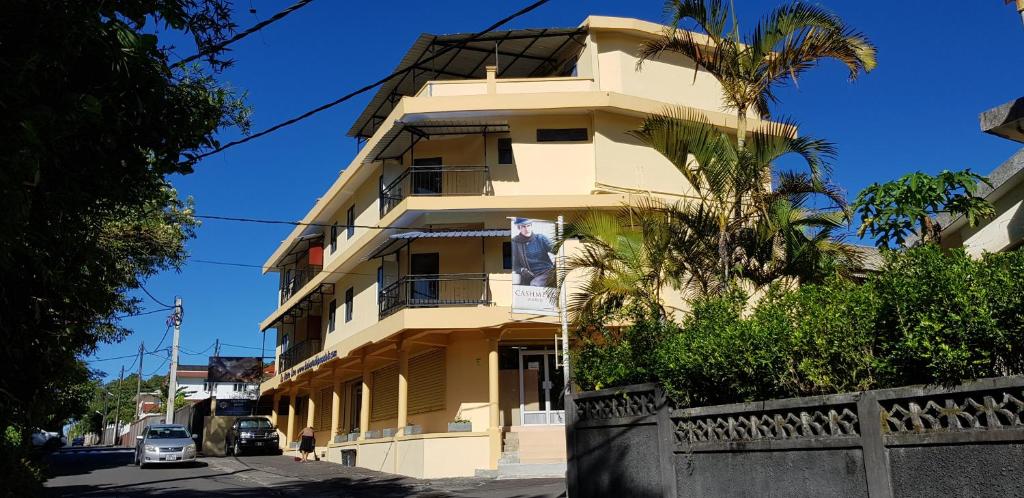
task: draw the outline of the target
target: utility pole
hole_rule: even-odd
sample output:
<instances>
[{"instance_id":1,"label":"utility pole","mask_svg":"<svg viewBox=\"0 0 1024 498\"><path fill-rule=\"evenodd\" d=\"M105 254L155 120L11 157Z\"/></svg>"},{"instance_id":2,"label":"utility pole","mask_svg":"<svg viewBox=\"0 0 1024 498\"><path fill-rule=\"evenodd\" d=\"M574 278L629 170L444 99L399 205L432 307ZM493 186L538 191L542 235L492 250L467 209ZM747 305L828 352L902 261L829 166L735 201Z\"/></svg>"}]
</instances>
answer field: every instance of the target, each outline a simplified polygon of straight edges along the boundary
<instances>
[{"instance_id":1,"label":"utility pole","mask_svg":"<svg viewBox=\"0 0 1024 498\"><path fill-rule=\"evenodd\" d=\"M140 343L138 364L137 381L137 387L136 396L134 401L136 405L135 410L135 418L137 419L141 417L141 406L142 404L140 399L141 393L141 381L143 369L144 347L144 343Z\"/></svg>"},{"instance_id":2,"label":"utility pole","mask_svg":"<svg viewBox=\"0 0 1024 498\"><path fill-rule=\"evenodd\" d=\"M564 395L568 396L571 391L569 356L567 309L567 289L565 283L566 272L565 267L565 250L563 236L564 238L564 220L562 215L557 216L557 237L560 243L559 255L557 257L556 274L558 278L559 290L559 312L561 324L562 335L561 339L562 347L562 363L563 367Z\"/></svg>"},{"instance_id":3,"label":"utility pole","mask_svg":"<svg viewBox=\"0 0 1024 498\"><path fill-rule=\"evenodd\" d=\"M117 398L115 412L115 427L114 432L112 435L111 445L114 446L117 437L119 432L120 426L119 411L121 402L121 390L124 374L124 365L121 366L120 374L117 391Z\"/></svg>"},{"instance_id":4,"label":"utility pole","mask_svg":"<svg viewBox=\"0 0 1024 498\"><path fill-rule=\"evenodd\" d=\"M175 300L174 313L172 317L174 326L174 331L172 343L171 360L170 371L168 381L168 391L165 423L172 424L175 409L176 389L176 377L178 362L180 330L183 314L182 299L176 296Z\"/></svg>"},{"instance_id":5,"label":"utility pole","mask_svg":"<svg viewBox=\"0 0 1024 498\"><path fill-rule=\"evenodd\" d=\"M99 444L103 444L105 438L105 434L107 426L108 404L108 399L110 394L108 388L103 387L103 398L104 402L103 407L103 411L101 419L101 430L99 436Z\"/></svg>"}]
</instances>

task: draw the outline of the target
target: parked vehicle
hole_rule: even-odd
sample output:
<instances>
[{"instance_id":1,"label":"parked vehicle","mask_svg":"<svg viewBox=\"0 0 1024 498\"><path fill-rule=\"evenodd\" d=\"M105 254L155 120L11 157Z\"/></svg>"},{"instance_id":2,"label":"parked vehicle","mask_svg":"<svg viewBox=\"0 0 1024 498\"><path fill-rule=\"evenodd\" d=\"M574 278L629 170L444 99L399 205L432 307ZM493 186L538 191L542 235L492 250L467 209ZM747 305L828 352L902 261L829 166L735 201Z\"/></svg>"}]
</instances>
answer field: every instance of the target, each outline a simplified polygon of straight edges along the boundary
<instances>
[{"instance_id":1,"label":"parked vehicle","mask_svg":"<svg viewBox=\"0 0 1024 498\"><path fill-rule=\"evenodd\" d=\"M33 447L46 451L55 451L66 444L66 439L60 434L56 432L51 432L40 429L36 429L32 434L31 439Z\"/></svg>"},{"instance_id":2,"label":"parked vehicle","mask_svg":"<svg viewBox=\"0 0 1024 498\"><path fill-rule=\"evenodd\" d=\"M85 440L84 436L78 436L74 438L73 438L71 446L73 447L76 446L84 446Z\"/></svg>"},{"instance_id":3,"label":"parked vehicle","mask_svg":"<svg viewBox=\"0 0 1024 498\"><path fill-rule=\"evenodd\" d=\"M195 441L196 435L190 435L186 427L176 424L154 424L144 428L142 434L136 437L135 462L141 469L151 464L178 463L184 462L195 463L197 454Z\"/></svg>"},{"instance_id":4,"label":"parked vehicle","mask_svg":"<svg viewBox=\"0 0 1024 498\"><path fill-rule=\"evenodd\" d=\"M261 452L281 453L279 442L279 436L276 429L266 417L239 417L228 431L225 440L225 454L239 456L246 452L256 451Z\"/></svg>"}]
</instances>

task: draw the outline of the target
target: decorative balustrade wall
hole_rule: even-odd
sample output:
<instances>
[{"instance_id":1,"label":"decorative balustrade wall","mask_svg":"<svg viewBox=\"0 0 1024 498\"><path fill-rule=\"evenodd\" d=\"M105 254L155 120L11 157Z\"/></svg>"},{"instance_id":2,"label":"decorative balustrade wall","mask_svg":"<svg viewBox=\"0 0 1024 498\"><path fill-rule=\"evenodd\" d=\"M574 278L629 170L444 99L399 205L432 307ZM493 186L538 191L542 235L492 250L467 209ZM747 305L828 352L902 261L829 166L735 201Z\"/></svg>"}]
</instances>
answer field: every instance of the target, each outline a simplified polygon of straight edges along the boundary
<instances>
[{"instance_id":1,"label":"decorative balustrade wall","mask_svg":"<svg viewBox=\"0 0 1024 498\"><path fill-rule=\"evenodd\" d=\"M676 409L658 385L646 384L575 394L567 404L568 483L570 496L702 497L821 496L866 497L945 496L1021 496L1024 492L1024 376L980 380L950 389L911 387L844 394L694 408Z\"/></svg>"}]
</instances>

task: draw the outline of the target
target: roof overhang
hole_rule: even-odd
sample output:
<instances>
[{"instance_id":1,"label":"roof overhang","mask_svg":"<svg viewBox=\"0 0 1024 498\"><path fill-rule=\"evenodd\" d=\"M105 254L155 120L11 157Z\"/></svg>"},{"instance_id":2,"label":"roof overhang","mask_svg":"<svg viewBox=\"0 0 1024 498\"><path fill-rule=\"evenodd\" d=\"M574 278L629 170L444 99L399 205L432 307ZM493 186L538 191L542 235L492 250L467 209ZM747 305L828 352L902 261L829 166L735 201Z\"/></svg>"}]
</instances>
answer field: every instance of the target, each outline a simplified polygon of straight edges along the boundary
<instances>
[{"instance_id":1,"label":"roof overhang","mask_svg":"<svg viewBox=\"0 0 1024 498\"><path fill-rule=\"evenodd\" d=\"M488 133L506 133L510 130L507 121L492 120L455 120L447 119L439 120L421 119L410 116L408 120L395 122L384 134L364 157L363 162L367 163L377 161L389 159L399 159L417 143L421 140L436 137L466 135L480 135Z\"/></svg>"},{"instance_id":2,"label":"roof overhang","mask_svg":"<svg viewBox=\"0 0 1024 498\"><path fill-rule=\"evenodd\" d=\"M414 96L426 82L434 80L469 79L482 79L486 77L486 65L496 65L498 77L511 78L556 76L568 74L584 45L587 26L572 28L523 29L491 32L479 37L469 33L442 35L424 34L420 35L398 65L395 72L401 74L383 83L362 113L348 132L348 136L370 138L404 96Z\"/></svg>"},{"instance_id":3,"label":"roof overhang","mask_svg":"<svg viewBox=\"0 0 1024 498\"><path fill-rule=\"evenodd\" d=\"M389 236L387 240L381 244L367 255L363 260L369 260L375 258L384 256L391 253L391 248L395 247L403 242L410 243L415 240L423 238L435 239L442 238L479 238L502 237L510 237L509 230L499 229L484 229L482 230L452 230L430 231L413 231L393 234Z\"/></svg>"},{"instance_id":4,"label":"roof overhang","mask_svg":"<svg viewBox=\"0 0 1024 498\"><path fill-rule=\"evenodd\" d=\"M1017 99L981 113L979 116L980 126L984 132L1019 142L1024 143L1024 96Z\"/></svg>"}]
</instances>

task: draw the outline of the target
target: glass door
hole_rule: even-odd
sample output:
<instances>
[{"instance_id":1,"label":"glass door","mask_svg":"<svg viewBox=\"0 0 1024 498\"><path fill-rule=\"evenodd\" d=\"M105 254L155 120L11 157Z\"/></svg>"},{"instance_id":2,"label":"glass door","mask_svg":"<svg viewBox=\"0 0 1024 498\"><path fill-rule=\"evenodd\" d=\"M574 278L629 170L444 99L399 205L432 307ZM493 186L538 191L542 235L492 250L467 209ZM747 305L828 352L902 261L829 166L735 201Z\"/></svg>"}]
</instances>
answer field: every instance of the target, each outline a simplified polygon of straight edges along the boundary
<instances>
[{"instance_id":1,"label":"glass door","mask_svg":"<svg viewBox=\"0 0 1024 498\"><path fill-rule=\"evenodd\" d=\"M557 425L564 424L564 377L562 369L556 366L554 351L544 350L522 350L520 354L519 374L520 380L520 409L522 425Z\"/></svg>"}]
</instances>

